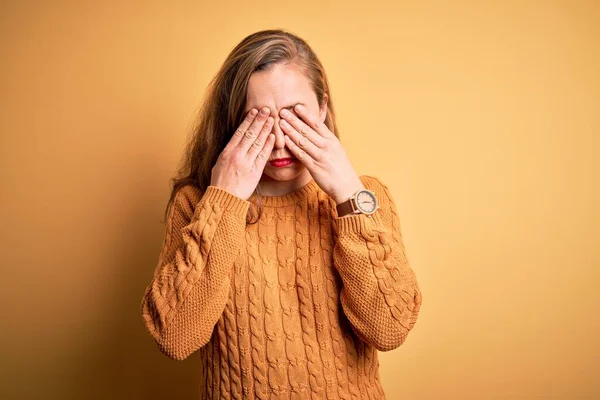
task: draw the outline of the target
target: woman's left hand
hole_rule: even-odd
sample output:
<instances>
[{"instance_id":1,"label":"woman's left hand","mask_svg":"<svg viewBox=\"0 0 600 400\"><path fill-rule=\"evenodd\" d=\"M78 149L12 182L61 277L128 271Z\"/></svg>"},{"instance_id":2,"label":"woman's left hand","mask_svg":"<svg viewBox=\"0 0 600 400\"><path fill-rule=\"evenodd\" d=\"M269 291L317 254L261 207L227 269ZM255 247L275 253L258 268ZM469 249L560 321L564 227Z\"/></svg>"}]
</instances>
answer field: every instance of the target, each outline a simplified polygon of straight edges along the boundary
<instances>
[{"instance_id":1,"label":"woman's left hand","mask_svg":"<svg viewBox=\"0 0 600 400\"><path fill-rule=\"evenodd\" d=\"M294 109L299 118L286 109L281 110L280 126L284 133L286 144L294 156L304 164L317 184L338 204L345 201L357 191L365 187L362 183L339 140L317 116L309 113L306 107L297 104Z\"/></svg>"}]
</instances>

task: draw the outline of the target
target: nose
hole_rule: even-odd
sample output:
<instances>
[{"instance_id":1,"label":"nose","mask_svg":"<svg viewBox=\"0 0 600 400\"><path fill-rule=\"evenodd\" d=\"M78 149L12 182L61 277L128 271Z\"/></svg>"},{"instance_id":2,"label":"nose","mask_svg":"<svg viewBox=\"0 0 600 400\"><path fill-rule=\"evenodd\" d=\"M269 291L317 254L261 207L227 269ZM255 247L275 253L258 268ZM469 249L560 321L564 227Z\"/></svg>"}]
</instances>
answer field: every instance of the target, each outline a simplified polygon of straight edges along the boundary
<instances>
[{"instance_id":1,"label":"nose","mask_svg":"<svg viewBox=\"0 0 600 400\"><path fill-rule=\"evenodd\" d=\"M280 117L278 116L274 116L275 122L274 120L274 125L272 129L272 134L273 132L275 136L275 140L274 149L283 149L285 146L285 142L284 135L283 131L282 131L279 123Z\"/></svg>"}]
</instances>

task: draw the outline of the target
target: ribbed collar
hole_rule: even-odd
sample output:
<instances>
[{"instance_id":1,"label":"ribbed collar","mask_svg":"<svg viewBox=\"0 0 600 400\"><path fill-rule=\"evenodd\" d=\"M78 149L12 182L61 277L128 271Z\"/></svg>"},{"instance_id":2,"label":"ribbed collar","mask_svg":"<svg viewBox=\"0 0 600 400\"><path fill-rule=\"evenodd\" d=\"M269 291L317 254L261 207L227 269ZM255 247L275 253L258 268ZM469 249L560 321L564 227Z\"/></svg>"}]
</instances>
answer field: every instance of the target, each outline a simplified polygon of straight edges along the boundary
<instances>
[{"instance_id":1,"label":"ribbed collar","mask_svg":"<svg viewBox=\"0 0 600 400\"><path fill-rule=\"evenodd\" d=\"M293 204L316 195L320 189L313 177L309 182L302 186L286 194L277 196L268 196L262 195L261 197L263 205L269 207L280 207ZM255 193L247 200L253 202L254 202L258 195Z\"/></svg>"}]
</instances>

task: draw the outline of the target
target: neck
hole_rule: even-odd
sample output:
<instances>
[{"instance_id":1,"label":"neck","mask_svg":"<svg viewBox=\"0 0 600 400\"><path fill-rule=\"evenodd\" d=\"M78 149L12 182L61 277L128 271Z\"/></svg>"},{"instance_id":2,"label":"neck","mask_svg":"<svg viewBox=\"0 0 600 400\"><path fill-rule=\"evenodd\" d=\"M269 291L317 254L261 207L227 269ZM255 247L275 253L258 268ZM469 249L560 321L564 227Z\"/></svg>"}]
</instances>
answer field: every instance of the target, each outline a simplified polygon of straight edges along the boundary
<instances>
[{"instance_id":1,"label":"neck","mask_svg":"<svg viewBox=\"0 0 600 400\"><path fill-rule=\"evenodd\" d=\"M281 181L275 180L265 175L264 174L260 181L260 191L263 196L281 196L289 193L307 184L312 178L312 177L306 168L296 178L286 181Z\"/></svg>"}]
</instances>

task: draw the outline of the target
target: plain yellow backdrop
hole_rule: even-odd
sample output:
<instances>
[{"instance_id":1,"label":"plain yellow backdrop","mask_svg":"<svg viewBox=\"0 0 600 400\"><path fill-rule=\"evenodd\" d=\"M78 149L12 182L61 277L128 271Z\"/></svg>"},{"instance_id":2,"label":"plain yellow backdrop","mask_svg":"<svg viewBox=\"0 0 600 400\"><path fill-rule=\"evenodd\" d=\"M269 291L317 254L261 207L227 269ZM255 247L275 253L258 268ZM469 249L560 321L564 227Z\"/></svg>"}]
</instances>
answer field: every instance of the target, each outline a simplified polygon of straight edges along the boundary
<instances>
[{"instance_id":1,"label":"plain yellow backdrop","mask_svg":"<svg viewBox=\"0 0 600 400\"><path fill-rule=\"evenodd\" d=\"M234 45L251 32L269 28L285 28L305 38L320 56L329 74L343 143L358 173L377 175L389 185L397 203L409 259L418 277L424 297L420 319L402 347L381 355L381 377L389 399L470 399L599 398L600 357L598 142L600 127L600 8L595 1L518 1L360 2L330 1L242 2L3 1L0 6L1 164L2 285L0 395L6 399L196 399L199 381L197 353L181 363L161 355L143 325L138 305L157 261L164 228L160 221L168 198L169 183L207 84Z\"/></svg>"}]
</instances>

